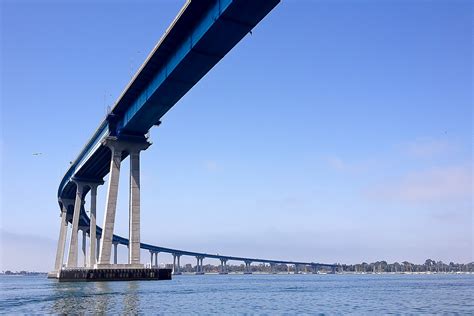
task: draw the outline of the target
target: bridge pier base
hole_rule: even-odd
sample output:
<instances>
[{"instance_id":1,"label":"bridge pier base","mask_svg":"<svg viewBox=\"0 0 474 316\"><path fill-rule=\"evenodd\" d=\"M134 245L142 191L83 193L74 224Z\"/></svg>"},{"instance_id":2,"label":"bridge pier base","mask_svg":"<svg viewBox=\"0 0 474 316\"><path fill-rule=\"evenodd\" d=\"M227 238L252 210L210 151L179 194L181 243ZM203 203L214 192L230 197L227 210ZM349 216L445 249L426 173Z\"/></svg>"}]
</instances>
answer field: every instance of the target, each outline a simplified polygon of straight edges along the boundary
<instances>
[{"instance_id":1,"label":"bridge pier base","mask_svg":"<svg viewBox=\"0 0 474 316\"><path fill-rule=\"evenodd\" d=\"M128 264L126 265L115 265L114 267L106 268L87 268L65 269L59 271L57 277L60 282L70 281L74 281L78 282L83 281L119 281L142 280L171 280L172 276L172 272L171 269L143 268L130 268Z\"/></svg>"}]
</instances>

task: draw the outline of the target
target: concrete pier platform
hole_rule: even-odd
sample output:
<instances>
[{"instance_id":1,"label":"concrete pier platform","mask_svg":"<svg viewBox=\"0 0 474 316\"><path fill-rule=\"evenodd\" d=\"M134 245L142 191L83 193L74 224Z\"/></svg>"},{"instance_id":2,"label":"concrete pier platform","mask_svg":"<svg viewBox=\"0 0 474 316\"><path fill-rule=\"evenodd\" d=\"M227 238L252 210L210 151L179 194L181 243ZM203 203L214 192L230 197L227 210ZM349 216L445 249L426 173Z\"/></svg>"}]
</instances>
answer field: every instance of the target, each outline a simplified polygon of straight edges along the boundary
<instances>
[{"instance_id":1,"label":"concrete pier platform","mask_svg":"<svg viewBox=\"0 0 474 316\"><path fill-rule=\"evenodd\" d=\"M63 269L56 276L59 282L104 281L120 281L143 280L171 280L172 276L172 269L144 268L112 268L114 269L106 268L80 268L78 269Z\"/></svg>"}]
</instances>

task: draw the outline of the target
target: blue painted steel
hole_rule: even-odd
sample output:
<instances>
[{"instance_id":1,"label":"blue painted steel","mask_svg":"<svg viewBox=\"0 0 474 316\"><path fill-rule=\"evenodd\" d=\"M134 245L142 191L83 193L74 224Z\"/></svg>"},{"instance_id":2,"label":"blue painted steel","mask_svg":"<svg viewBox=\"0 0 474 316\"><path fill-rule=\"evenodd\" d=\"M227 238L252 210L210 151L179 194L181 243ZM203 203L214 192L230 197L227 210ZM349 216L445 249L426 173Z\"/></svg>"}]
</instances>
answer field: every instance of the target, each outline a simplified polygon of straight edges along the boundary
<instances>
[{"instance_id":1,"label":"blue painted steel","mask_svg":"<svg viewBox=\"0 0 474 316\"><path fill-rule=\"evenodd\" d=\"M149 85L141 93L124 114L122 119L119 124L119 129L125 129L130 121L165 81L169 76L191 51L208 30L212 27L222 14L222 12L226 10L232 1L228 0L229 1L217 1L204 18L196 27L194 31L187 37L169 60L159 72L155 76ZM147 129L151 127L150 125Z\"/></svg>"},{"instance_id":2,"label":"blue painted steel","mask_svg":"<svg viewBox=\"0 0 474 316\"><path fill-rule=\"evenodd\" d=\"M60 184L58 191L58 198L62 196L72 177L78 174L83 166L95 158L97 146L109 132L118 134L125 133L145 133L194 85L249 31L277 5L280 0L262 0L258 1L242 0L202 0L188 2L178 18L174 21L173 25L147 60L117 102L111 113L118 118L117 130L111 130L111 124L104 120L70 167ZM109 162L105 160L97 163L96 169L100 169ZM104 175L87 174L88 177L103 177ZM175 42L179 42L179 46L171 46ZM195 50L199 44L201 50ZM148 79L151 73L152 80ZM158 64L158 69L153 65Z\"/></svg>"}]
</instances>

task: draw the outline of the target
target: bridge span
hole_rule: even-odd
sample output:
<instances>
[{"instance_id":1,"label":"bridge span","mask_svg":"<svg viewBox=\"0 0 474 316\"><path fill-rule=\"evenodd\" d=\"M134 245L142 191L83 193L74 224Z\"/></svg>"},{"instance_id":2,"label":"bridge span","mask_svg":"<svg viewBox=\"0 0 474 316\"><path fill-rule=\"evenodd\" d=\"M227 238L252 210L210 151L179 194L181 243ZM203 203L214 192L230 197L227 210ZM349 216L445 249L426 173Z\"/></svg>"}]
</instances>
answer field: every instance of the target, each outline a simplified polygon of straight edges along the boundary
<instances>
[{"instance_id":1,"label":"bridge span","mask_svg":"<svg viewBox=\"0 0 474 316\"><path fill-rule=\"evenodd\" d=\"M118 99L107 116L101 123L71 165L61 181L57 192L60 209L60 231L54 271L58 276L61 269L75 269L81 267L78 263L79 243L79 231L82 231L82 249L87 267L96 269L121 267L134 268L144 268L140 256L140 249L150 250L150 265L157 265L157 253L172 253L174 260L174 273L180 273L180 256L192 256L196 258L198 273L202 273L203 258L212 258L220 260L222 273L226 273L226 261L233 260L245 262L247 274L252 262L294 265L296 273L299 266L311 266L315 272L320 268L334 269L335 265L310 262L286 261L215 255L162 247L141 243L140 234L140 153L151 145L147 135L151 128L160 124L162 117L215 65L278 4L280 0L188 0ZM115 217L118 193L118 186L121 162L128 157L130 159L129 236L125 238L114 234ZM103 184L105 175L109 175L103 226L98 226L96 221L97 207L96 203L98 187ZM117 263L117 245L126 245L128 249L128 263L122 266ZM84 201L87 194L91 194L89 216L85 210ZM66 263L64 262L69 223L71 224L69 246ZM87 237L91 240L87 251ZM112 264L112 247L115 251Z\"/></svg>"}]
</instances>

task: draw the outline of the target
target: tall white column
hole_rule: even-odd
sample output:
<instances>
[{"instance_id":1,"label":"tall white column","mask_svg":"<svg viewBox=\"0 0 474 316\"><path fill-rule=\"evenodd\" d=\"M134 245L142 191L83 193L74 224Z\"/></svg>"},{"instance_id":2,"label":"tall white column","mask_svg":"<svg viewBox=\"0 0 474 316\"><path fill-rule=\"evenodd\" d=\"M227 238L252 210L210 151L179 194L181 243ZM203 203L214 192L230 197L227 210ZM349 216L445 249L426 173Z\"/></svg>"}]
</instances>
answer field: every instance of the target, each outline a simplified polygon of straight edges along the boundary
<instances>
[{"instance_id":1,"label":"tall white column","mask_svg":"<svg viewBox=\"0 0 474 316\"><path fill-rule=\"evenodd\" d=\"M67 205L65 205L63 201L62 203L62 207L60 225L60 230L57 248L55 264L55 271L59 271L62 267L66 242L67 232Z\"/></svg>"},{"instance_id":2,"label":"tall white column","mask_svg":"<svg viewBox=\"0 0 474 316\"><path fill-rule=\"evenodd\" d=\"M129 246L130 256L129 254L131 264L140 264L140 160L139 151L138 150L130 152L130 184L129 207L129 238L130 248Z\"/></svg>"},{"instance_id":3,"label":"tall white column","mask_svg":"<svg viewBox=\"0 0 474 316\"><path fill-rule=\"evenodd\" d=\"M67 263L67 267L77 267L78 247L78 227L82 202L83 187L80 183L76 183L77 188L76 191L76 195L74 207L74 211L72 225L71 239L70 241L68 259Z\"/></svg>"},{"instance_id":4,"label":"tall white column","mask_svg":"<svg viewBox=\"0 0 474 316\"><path fill-rule=\"evenodd\" d=\"M150 249L150 267L153 267L153 262L154 254Z\"/></svg>"},{"instance_id":5,"label":"tall white column","mask_svg":"<svg viewBox=\"0 0 474 316\"><path fill-rule=\"evenodd\" d=\"M117 202L119 179L120 169L122 154L122 150L111 144L108 146L111 150L111 159L109 179L106 202L106 207L103 226L102 227L102 232L98 265L106 265L110 264L112 243L114 229L116 208Z\"/></svg>"},{"instance_id":6,"label":"tall white column","mask_svg":"<svg viewBox=\"0 0 474 316\"><path fill-rule=\"evenodd\" d=\"M173 274L176 274L176 254L172 254L173 258Z\"/></svg>"},{"instance_id":7,"label":"tall white column","mask_svg":"<svg viewBox=\"0 0 474 316\"><path fill-rule=\"evenodd\" d=\"M91 185L90 188L91 195L90 218L90 226L89 230L90 234L90 245L89 262L89 266L93 268L96 263L96 236L97 238L96 231L96 213L97 191L97 185Z\"/></svg>"},{"instance_id":8,"label":"tall white column","mask_svg":"<svg viewBox=\"0 0 474 316\"><path fill-rule=\"evenodd\" d=\"M83 262L83 266L86 267L87 265L87 254L86 250L87 240L87 234L85 229L83 230L82 231L82 244Z\"/></svg>"}]
</instances>

